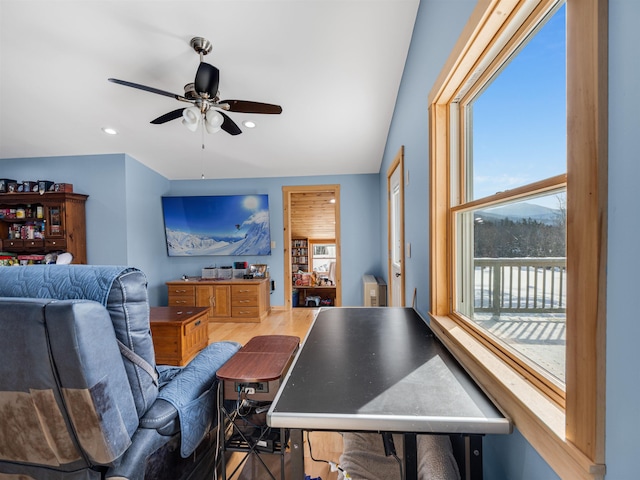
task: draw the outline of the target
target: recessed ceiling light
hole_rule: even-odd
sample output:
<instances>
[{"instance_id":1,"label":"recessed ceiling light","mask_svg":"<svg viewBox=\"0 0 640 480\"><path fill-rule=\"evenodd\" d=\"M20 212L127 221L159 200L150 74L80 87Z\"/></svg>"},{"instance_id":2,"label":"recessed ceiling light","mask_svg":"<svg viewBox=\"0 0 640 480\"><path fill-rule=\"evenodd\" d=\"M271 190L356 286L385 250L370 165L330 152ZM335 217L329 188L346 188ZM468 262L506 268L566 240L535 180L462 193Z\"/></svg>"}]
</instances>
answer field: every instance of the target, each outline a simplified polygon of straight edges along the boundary
<instances>
[{"instance_id":1,"label":"recessed ceiling light","mask_svg":"<svg viewBox=\"0 0 640 480\"><path fill-rule=\"evenodd\" d=\"M107 134L111 135L115 135L118 133L115 129L108 127L103 127L102 130Z\"/></svg>"},{"instance_id":2,"label":"recessed ceiling light","mask_svg":"<svg viewBox=\"0 0 640 480\"><path fill-rule=\"evenodd\" d=\"M254 128L256 126L255 122L251 121L243 121L243 125L247 128Z\"/></svg>"}]
</instances>

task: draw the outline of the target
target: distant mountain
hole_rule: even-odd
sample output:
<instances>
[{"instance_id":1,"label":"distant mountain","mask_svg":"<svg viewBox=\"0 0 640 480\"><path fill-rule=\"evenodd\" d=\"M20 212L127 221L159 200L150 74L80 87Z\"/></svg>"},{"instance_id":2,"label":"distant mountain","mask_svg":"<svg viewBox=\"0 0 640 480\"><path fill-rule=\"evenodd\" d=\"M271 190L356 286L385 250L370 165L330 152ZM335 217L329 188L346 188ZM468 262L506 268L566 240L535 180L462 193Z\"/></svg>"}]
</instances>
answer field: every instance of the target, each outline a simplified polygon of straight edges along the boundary
<instances>
[{"instance_id":1,"label":"distant mountain","mask_svg":"<svg viewBox=\"0 0 640 480\"><path fill-rule=\"evenodd\" d=\"M237 248L232 255L267 255L271 253L271 247L269 221L269 212L265 210L252 215L248 220L244 222L240 230L247 226L247 232L244 240L238 243Z\"/></svg>"},{"instance_id":2,"label":"distant mountain","mask_svg":"<svg viewBox=\"0 0 640 480\"><path fill-rule=\"evenodd\" d=\"M200 255L210 255L228 245L228 242L224 242L217 241L209 237L192 234L178 230L174 230L167 228L166 233L167 243L169 256Z\"/></svg>"},{"instance_id":3,"label":"distant mountain","mask_svg":"<svg viewBox=\"0 0 640 480\"><path fill-rule=\"evenodd\" d=\"M517 222L526 219L530 219L545 224L550 225L556 223L561 214L560 210L523 202L525 203L512 204L508 205L475 212L475 218L477 222L479 218L485 221L490 221L494 222L507 219Z\"/></svg>"},{"instance_id":4,"label":"distant mountain","mask_svg":"<svg viewBox=\"0 0 640 480\"><path fill-rule=\"evenodd\" d=\"M216 239L206 235L198 235L176 230L166 229L166 236L169 256L231 255L269 255L271 251L269 216L267 209L253 215L243 223L239 230L247 229L244 237L234 241Z\"/></svg>"}]
</instances>

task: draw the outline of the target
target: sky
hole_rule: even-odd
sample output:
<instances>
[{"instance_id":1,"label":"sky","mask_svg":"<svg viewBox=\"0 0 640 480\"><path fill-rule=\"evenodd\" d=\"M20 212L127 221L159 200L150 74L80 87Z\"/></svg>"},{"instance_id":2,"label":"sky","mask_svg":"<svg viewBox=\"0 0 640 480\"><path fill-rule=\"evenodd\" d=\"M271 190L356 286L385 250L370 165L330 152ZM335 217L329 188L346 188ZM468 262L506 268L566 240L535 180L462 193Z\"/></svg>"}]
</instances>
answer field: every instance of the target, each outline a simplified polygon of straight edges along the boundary
<instances>
[{"instance_id":1,"label":"sky","mask_svg":"<svg viewBox=\"0 0 640 480\"><path fill-rule=\"evenodd\" d=\"M268 195L230 195L226 196L199 196L177 197L162 197L165 222L165 227L190 233L223 236L243 231L243 222L259 211L268 211Z\"/></svg>"},{"instance_id":2,"label":"sky","mask_svg":"<svg viewBox=\"0 0 640 480\"><path fill-rule=\"evenodd\" d=\"M566 7L563 5L473 103L473 126L474 198L480 198L566 172L566 54L565 17Z\"/></svg>"}]
</instances>

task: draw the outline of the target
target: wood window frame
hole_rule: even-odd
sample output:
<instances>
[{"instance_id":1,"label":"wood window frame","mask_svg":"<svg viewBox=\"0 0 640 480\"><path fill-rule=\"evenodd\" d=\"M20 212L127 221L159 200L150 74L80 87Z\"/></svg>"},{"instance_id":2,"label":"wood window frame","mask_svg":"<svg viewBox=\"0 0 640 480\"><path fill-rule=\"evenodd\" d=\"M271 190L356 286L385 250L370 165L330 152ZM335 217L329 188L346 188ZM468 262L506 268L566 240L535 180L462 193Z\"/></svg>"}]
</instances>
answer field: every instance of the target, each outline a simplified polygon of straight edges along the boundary
<instances>
[{"instance_id":1,"label":"wood window frame","mask_svg":"<svg viewBox=\"0 0 640 480\"><path fill-rule=\"evenodd\" d=\"M605 347L606 321L607 141L608 0L567 0L567 253L566 384L564 404L560 403L478 338L473 331L454 315L454 299L451 209L452 176L459 175L452 166L451 158L458 150L451 137L451 126L455 116L453 106L480 77L490 74L486 69L499 51L519 43L518 30L513 28L514 24L534 25L556 4L556 0L479 0L477 5L429 95L430 181L430 250L431 326L441 339L488 394L513 421L516 427L561 478L602 479L605 473Z\"/></svg>"},{"instance_id":2,"label":"wood window frame","mask_svg":"<svg viewBox=\"0 0 640 480\"><path fill-rule=\"evenodd\" d=\"M316 245L332 245L336 246L336 242L335 238L330 238L326 239L322 238L308 238L309 252L309 271L314 271L313 263L315 255L314 256L313 247ZM337 262L337 258L333 261Z\"/></svg>"}]
</instances>

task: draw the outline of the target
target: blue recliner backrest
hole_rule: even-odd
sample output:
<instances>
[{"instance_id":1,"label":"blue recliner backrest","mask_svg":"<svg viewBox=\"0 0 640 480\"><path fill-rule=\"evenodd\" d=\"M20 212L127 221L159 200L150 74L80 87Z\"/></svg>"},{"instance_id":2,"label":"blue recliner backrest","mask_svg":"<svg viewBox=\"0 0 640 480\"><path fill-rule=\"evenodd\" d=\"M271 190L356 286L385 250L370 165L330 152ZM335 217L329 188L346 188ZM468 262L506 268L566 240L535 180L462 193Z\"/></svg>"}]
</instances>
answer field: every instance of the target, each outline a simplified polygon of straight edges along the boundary
<instances>
[{"instance_id":1,"label":"blue recliner backrest","mask_svg":"<svg viewBox=\"0 0 640 480\"><path fill-rule=\"evenodd\" d=\"M95 301L106 307L110 315L117 338L122 344L154 369L155 365L155 357L149 322L149 311L146 276L138 269L121 266L68 265L36 265L25 267L12 267L0 268L0 297L48 298L61 300L72 299L83 299ZM158 394L158 385L145 369L126 359L124 362L139 418L143 415L156 399Z\"/></svg>"},{"instance_id":2,"label":"blue recliner backrest","mask_svg":"<svg viewBox=\"0 0 640 480\"><path fill-rule=\"evenodd\" d=\"M21 478L62 478L52 472L67 472L63 478L88 478L90 471L80 471L91 465L108 464L125 452L139 423L136 409L109 315L104 306L92 301L60 301L45 299L0 298L0 350L2 357L0 364L0 471Z\"/></svg>"}]
</instances>

